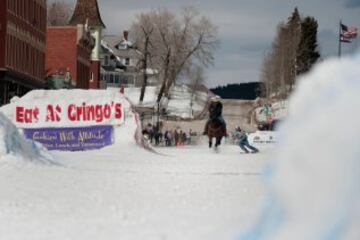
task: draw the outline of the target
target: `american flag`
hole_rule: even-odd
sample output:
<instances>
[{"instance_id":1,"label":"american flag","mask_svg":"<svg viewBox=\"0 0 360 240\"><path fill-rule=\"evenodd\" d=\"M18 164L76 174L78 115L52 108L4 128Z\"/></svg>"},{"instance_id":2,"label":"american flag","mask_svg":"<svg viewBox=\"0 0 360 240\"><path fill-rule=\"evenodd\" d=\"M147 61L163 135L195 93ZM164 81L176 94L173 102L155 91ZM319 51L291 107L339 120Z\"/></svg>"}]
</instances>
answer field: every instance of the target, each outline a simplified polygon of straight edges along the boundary
<instances>
[{"instance_id":1,"label":"american flag","mask_svg":"<svg viewBox=\"0 0 360 240\"><path fill-rule=\"evenodd\" d=\"M340 37L340 41L343 42L347 43L351 43L350 39L345 37L341 34Z\"/></svg>"},{"instance_id":2,"label":"american flag","mask_svg":"<svg viewBox=\"0 0 360 240\"><path fill-rule=\"evenodd\" d=\"M358 29L355 27L349 27L343 24L341 24L341 28L340 41L342 42L346 42L350 43L351 41L349 40L356 38L358 33L357 32Z\"/></svg>"}]
</instances>

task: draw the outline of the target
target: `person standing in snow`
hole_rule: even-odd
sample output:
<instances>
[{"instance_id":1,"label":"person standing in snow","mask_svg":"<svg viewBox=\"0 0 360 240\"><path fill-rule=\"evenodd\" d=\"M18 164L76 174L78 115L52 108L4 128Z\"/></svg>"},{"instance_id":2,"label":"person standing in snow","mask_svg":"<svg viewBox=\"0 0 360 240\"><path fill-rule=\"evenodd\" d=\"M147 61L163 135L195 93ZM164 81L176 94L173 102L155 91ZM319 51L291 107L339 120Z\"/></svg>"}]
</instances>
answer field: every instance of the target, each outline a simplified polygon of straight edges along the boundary
<instances>
[{"instance_id":1,"label":"person standing in snow","mask_svg":"<svg viewBox=\"0 0 360 240\"><path fill-rule=\"evenodd\" d=\"M272 105L269 103L265 103L263 108L261 109L260 113L264 113L264 114L266 118L266 122L268 126L268 128L272 127L271 126L273 121L273 112ZM269 130L271 129L269 129L267 129Z\"/></svg>"},{"instance_id":2,"label":"person standing in snow","mask_svg":"<svg viewBox=\"0 0 360 240\"><path fill-rule=\"evenodd\" d=\"M186 135L185 130L181 135L181 137L182 141L181 139L182 145L186 145L187 143L187 133Z\"/></svg>"},{"instance_id":3,"label":"person standing in snow","mask_svg":"<svg viewBox=\"0 0 360 240\"><path fill-rule=\"evenodd\" d=\"M175 128L174 133L174 135L173 135L175 143L173 144L176 146L178 146L179 142L179 134Z\"/></svg>"},{"instance_id":4,"label":"person standing in snow","mask_svg":"<svg viewBox=\"0 0 360 240\"><path fill-rule=\"evenodd\" d=\"M249 148L252 152L253 153L258 153L259 151L258 149L253 146L250 145L248 141L248 137L245 131L244 131L238 126L234 135L237 140L238 140L238 144L241 149L246 153L249 153L249 150L246 148Z\"/></svg>"},{"instance_id":5,"label":"person standing in snow","mask_svg":"<svg viewBox=\"0 0 360 240\"><path fill-rule=\"evenodd\" d=\"M154 129L152 125L153 124L148 123L146 129L142 132L148 135L148 140L149 138L151 144L153 142L154 134Z\"/></svg>"},{"instance_id":6,"label":"person standing in snow","mask_svg":"<svg viewBox=\"0 0 360 240\"><path fill-rule=\"evenodd\" d=\"M165 146L170 146L171 145L170 141L171 141L169 133L170 133L167 129L164 134L165 144Z\"/></svg>"}]
</instances>

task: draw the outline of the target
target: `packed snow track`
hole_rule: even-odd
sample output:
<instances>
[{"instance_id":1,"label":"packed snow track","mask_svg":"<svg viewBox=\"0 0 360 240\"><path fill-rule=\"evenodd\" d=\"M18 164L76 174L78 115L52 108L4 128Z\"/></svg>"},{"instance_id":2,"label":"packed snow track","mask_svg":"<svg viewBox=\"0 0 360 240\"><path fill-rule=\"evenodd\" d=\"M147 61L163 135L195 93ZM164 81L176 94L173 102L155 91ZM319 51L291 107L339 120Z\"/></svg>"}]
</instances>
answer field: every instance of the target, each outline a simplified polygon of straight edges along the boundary
<instances>
[{"instance_id":1,"label":"packed snow track","mask_svg":"<svg viewBox=\"0 0 360 240\"><path fill-rule=\"evenodd\" d=\"M102 150L78 153L55 152L54 157L61 166L38 164L8 160L0 162L0 227L1 239L65 240L96 239L182 239L236 239L240 231L248 226L256 214L256 210L263 200L264 190L261 179L261 170L265 162L266 150L260 154L250 155L240 154L240 149L236 146L223 146L220 153L215 153L204 146L166 149L158 149L162 155L152 153L130 144L127 150L124 144L124 149L108 148Z\"/></svg>"}]
</instances>

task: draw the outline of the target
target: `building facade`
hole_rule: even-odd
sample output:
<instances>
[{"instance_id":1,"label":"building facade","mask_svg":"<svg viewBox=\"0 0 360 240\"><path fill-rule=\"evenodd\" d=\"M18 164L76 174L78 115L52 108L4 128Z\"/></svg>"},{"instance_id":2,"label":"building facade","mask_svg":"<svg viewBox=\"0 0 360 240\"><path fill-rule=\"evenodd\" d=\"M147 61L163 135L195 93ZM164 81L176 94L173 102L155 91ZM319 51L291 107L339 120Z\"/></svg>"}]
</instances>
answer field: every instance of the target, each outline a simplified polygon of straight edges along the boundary
<instances>
[{"instance_id":1,"label":"building facade","mask_svg":"<svg viewBox=\"0 0 360 240\"><path fill-rule=\"evenodd\" d=\"M91 57L91 68L89 82L89 87L95 89L100 88L100 55L102 32L104 28L105 30L105 25L102 20L99 9L97 0L77 0L76 6L72 17L69 24L75 26L79 24L87 25L89 28L92 36L95 40L95 45L92 52Z\"/></svg>"},{"instance_id":2,"label":"building facade","mask_svg":"<svg viewBox=\"0 0 360 240\"><path fill-rule=\"evenodd\" d=\"M133 47L132 42L128 40L129 35L129 31L124 31L123 36L108 35L103 37L101 44L102 45L101 62L101 74L100 78L106 87L118 87L122 86L129 87L141 87L143 80L143 72L141 62L143 58L143 53ZM148 85L158 85L158 75L157 71L151 69L147 69L146 72L148 80Z\"/></svg>"},{"instance_id":3,"label":"building facade","mask_svg":"<svg viewBox=\"0 0 360 240\"><path fill-rule=\"evenodd\" d=\"M91 68L91 54L95 43L86 26L80 24L75 26L48 27L47 34L46 57L46 67L47 77L49 81L53 81L55 79L62 79L68 87L77 88L88 89L90 82L89 83ZM53 85L52 88L56 88Z\"/></svg>"},{"instance_id":4,"label":"building facade","mask_svg":"<svg viewBox=\"0 0 360 240\"><path fill-rule=\"evenodd\" d=\"M13 96L21 96L33 89L45 87L45 53L46 31L47 9L46 0L1 0L0 3L0 105L8 103Z\"/></svg>"}]
</instances>

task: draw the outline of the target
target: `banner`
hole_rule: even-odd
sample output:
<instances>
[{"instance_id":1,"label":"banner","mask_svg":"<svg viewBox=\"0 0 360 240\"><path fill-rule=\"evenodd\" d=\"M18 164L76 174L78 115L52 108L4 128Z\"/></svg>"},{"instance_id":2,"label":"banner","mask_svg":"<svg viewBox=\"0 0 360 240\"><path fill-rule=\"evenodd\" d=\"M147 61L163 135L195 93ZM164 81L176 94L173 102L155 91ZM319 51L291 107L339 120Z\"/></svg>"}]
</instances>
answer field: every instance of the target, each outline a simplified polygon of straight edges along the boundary
<instances>
[{"instance_id":1,"label":"banner","mask_svg":"<svg viewBox=\"0 0 360 240\"><path fill-rule=\"evenodd\" d=\"M104 126L117 126L122 125L125 121L125 114L124 109L130 108L130 104L126 99L123 94L120 94L118 89L94 90L70 89L63 89L59 90L34 90L29 92L21 98L13 98L10 104L1 107L1 112L5 114L18 128L51 128L74 127L82 127L103 125Z\"/></svg>"},{"instance_id":2,"label":"banner","mask_svg":"<svg viewBox=\"0 0 360 240\"><path fill-rule=\"evenodd\" d=\"M91 103L83 102L79 104L72 103L42 104L37 105L33 103L21 104L17 104L15 107L14 121L17 126L21 128L27 128L43 126L46 127L79 126L104 125L121 125L124 121L124 116L122 103L120 102L108 101L110 102L98 103Z\"/></svg>"},{"instance_id":3,"label":"banner","mask_svg":"<svg viewBox=\"0 0 360 240\"><path fill-rule=\"evenodd\" d=\"M30 129L24 129L24 133L27 138L35 141L40 143L49 150L70 151L83 151L88 150L99 149L113 144L113 126L95 126L93 127L71 128L52 128Z\"/></svg>"},{"instance_id":4,"label":"banner","mask_svg":"<svg viewBox=\"0 0 360 240\"><path fill-rule=\"evenodd\" d=\"M249 134L248 137L250 143L255 144L275 144L277 141L277 132L273 131L257 131L257 132Z\"/></svg>"}]
</instances>

